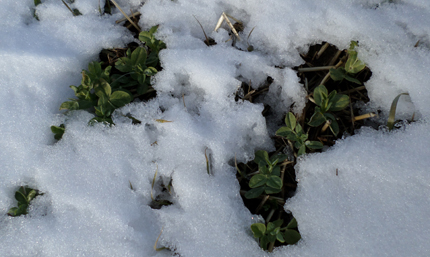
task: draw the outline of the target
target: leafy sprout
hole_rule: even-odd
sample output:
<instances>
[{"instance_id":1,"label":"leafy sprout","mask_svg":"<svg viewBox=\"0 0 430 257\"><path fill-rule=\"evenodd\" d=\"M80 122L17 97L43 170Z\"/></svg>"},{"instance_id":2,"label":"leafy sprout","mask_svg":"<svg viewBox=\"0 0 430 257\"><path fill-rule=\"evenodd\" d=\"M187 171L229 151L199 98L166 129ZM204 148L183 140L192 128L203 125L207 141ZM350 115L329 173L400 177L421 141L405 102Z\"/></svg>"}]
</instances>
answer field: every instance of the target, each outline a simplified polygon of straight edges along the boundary
<instances>
[{"instance_id":1,"label":"leafy sprout","mask_svg":"<svg viewBox=\"0 0 430 257\"><path fill-rule=\"evenodd\" d=\"M304 132L301 125L297 123L296 119L293 113L289 112L286 116L285 121L286 126L281 128L276 131L276 135L284 137L289 140L294 142L294 147L299 149L297 156L299 156L306 153L306 148L311 149L320 149L324 146L321 142L317 141L312 141L308 140L308 134Z\"/></svg>"},{"instance_id":2,"label":"leafy sprout","mask_svg":"<svg viewBox=\"0 0 430 257\"><path fill-rule=\"evenodd\" d=\"M326 122L329 122L330 129L336 137L339 132L339 126L334 115L328 112L338 111L342 110L349 105L349 98L347 95L339 94L334 90L329 94L325 86L321 85L316 87L313 93L316 106L315 111L308 124L313 127L317 127L321 125Z\"/></svg>"},{"instance_id":3,"label":"leafy sprout","mask_svg":"<svg viewBox=\"0 0 430 257\"><path fill-rule=\"evenodd\" d=\"M21 186L15 193L15 198L18 202L18 207L14 207L9 210L8 215L13 217L28 214L27 209L30 203L36 196L41 195L38 190L33 189L26 186Z\"/></svg>"},{"instance_id":4,"label":"leafy sprout","mask_svg":"<svg viewBox=\"0 0 430 257\"><path fill-rule=\"evenodd\" d=\"M251 225L251 229L253 233L254 237L259 239L260 247L266 251L269 243L273 243L277 241L283 243L285 242L289 244L294 244L300 240L301 236L297 230L297 222L295 218L293 218L286 227L282 228L281 227L283 220L277 220L273 222L269 222L266 227L266 225L261 223L255 223Z\"/></svg>"},{"instance_id":5,"label":"leafy sprout","mask_svg":"<svg viewBox=\"0 0 430 257\"><path fill-rule=\"evenodd\" d=\"M62 124L59 126L51 126L51 130L53 134L54 132L54 137L56 140L60 140L62 137L65 131L65 126L66 125Z\"/></svg>"},{"instance_id":6,"label":"leafy sprout","mask_svg":"<svg viewBox=\"0 0 430 257\"><path fill-rule=\"evenodd\" d=\"M361 84L361 82L357 79L352 76L364 69L366 65L360 60L358 58L358 53L353 49L359 44L355 41L351 41L350 48L346 51L348 51L348 58L345 64L345 67L341 67L336 69L332 68L329 70L330 74L330 77L335 81L341 81L344 79L354 83Z\"/></svg>"},{"instance_id":7,"label":"leafy sprout","mask_svg":"<svg viewBox=\"0 0 430 257\"><path fill-rule=\"evenodd\" d=\"M249 182L249 187L251 188L245 195L246 199L250 199L259 197L263 192L267 194L274 194L279 193L282 189L283 183L280 177L280 165L277 164L285 160L288 157L284 155L275 155L269 158L267 151L256 151L254 162L258 164L259 168L259 173L252 176Z\"/></svg>"}]
</instances>

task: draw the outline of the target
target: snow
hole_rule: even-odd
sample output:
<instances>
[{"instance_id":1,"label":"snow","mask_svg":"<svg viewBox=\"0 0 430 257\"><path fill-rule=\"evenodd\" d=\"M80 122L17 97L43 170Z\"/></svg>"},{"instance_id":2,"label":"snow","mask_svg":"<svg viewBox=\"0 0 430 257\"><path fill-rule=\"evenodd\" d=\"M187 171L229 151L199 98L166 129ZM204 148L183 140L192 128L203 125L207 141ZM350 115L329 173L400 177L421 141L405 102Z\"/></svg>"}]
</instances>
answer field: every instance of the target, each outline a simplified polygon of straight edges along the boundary
<instances>
[{"instance_id":1,"label":"snow","mask_svg":"<svg viewBox=\"0 0 430 257\"><path fill-rule=\"evenodd\" d=\"M167 49L159 52L163 70L152 80L158 96L149 102L133 102L114 113L115 127L86 125L92 115L82 110L65 115L58 111L59 105L74 94L68 85L79 85L82 71L90 61L95 61L103 48L122 47L134 40L129 31L114 22L123 16L116 9L112 16L98 14L98 1L77 0L71 5L84 15L73 17L61 1L47 0L37 7L38 21L32 17L33 0L20 1L3 1L0 11L0 148L0 256L172 256L174 252L182 256L429 256L430 227L427 216L430 210L429 144L430 92L428 85L430 74L430 2L424 0L384 1L380 0L280 1L123 0L118 2L124 10L138 10L143 14L139 24L144 30L159 24L157 36L167 44ZM272 253L261 251L249 228L259 217L251 214L242 202L233 164L234 156L240 162L252 161L255 150L275 150L270 136L278 129L261 115L264 101L275 110L273 120L284 115L294 103L292 111L299 113L306 103L304 90L292 68L302 63L301 55L313 44L328 41L342 49L347 48L351 40L359 40L358 55L372 71L372 78L366 84L371 101L363 109L382 109L381 120L387 117L391 102L399 93L408 92L411 97L400 97L397 117L410 118L414 113L418 121L392 132L362 128L357 134L337 140L336 145L325 152L305 156L296 166L298 185L296 195L287 201L285 207L297 219L302 239L298 244L278 248ZM222 12L244 21L245 28L237 47L246 50L248 33L255 27L249 39L253 52L240 51L231 46L225 24L216 32L212 31ZM16 204L14 193L20 185L29 185L45 193L32 201L29 216L7 217L8 210ZM234 102L234 95L241 83L251 81L255 89L269 76L275 79L267 96L256 103ZM172 180L173 191L172 204L158 210L150 208L152 180L156 171L158 179ZM56 144L49 126L65 123L68 130ZM218 44L209 48L203 43L204 35L195 17ZM158 246L170 247L175 252L155 251L153 246L161 230ZM135 126L120 114L129 113L143 122ZM212 175L207 175L205 151L211 156ZM160 188L155 187L153 194L160 194ZM155 119L163 119L171 122L160 123Z\"/></svg>"}]
</instances>

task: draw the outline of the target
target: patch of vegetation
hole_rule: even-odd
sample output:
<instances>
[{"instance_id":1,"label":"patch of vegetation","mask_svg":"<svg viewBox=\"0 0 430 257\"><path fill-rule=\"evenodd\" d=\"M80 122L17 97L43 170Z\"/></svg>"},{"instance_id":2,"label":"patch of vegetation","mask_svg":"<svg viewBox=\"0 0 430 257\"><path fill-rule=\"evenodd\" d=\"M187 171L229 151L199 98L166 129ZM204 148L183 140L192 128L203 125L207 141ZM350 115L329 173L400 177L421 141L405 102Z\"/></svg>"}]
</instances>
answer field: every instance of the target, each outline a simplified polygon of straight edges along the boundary
<instances>
[{"instance_id":1,"label":"patch of vegetation","mask_svg":"<svg viewBox=\"0 0 430 257\"><path fill-rule=\"evenodd\" d=\"M155 38L154 34L158 27L154 26L148 31L140 32L139 37L144 44L143 46L137 46L131 45L125 49L120 49L102 50L103 62L91 62L88 66L88 70L82 70L82 76L81 85L77 86L69 86L74 92L76 97L61 104L60 110L86 110L94 113L95 117L90 120L90 124L97 122L101 122L109 124L113 124L111 115L117 109L122 107L138 98L142 100L148 94L155 92L150 83L150 78L158 72L161 68L158 56L159 52L166 47L165 43ZM58 141L61 137L65 130L64 126L52 126L51 129ZM135 125L141 122L132 117L129 117Z\"/></svg>"},{"instance_id":2,"label":"patch of vegetation","mask_svg":"<svg viewBox=\"0 0 430 257\"><path fill-rule=\"evenodd\" d=\"M31 187L25 186L21 186L15 193L15 198L18 202L17 207L14 207L9 210L8 215L14 217L28 214L27 210L30 203L36 196L41 195L42 195L38 190L30 188Z\"/></svg>"},{"instance_id":3,"label":"patch of vegetation","mask_svg":"<svg viewBox=\"0 0 430 257\"><path fill-rule=\"evenodd\" d=\"M280 177L280 172L281 168L277 164L285 160L288 157L284 155L273 155L270 159L267 151L256 151L254 162L258 164L259 169L259 173L252 176L249 182L249 186L251 189L245 195L246 198L251 199L259 197L263 192L267 194L275 194L280 192L282 188L283 184L282 180Z\"/></svg>"},{"instance_id":4,"label":"patch of vegetation","mask_svg":"<svg viewBox=\"0 0 430 257\"><path fill-rule=\"evenodd\" d=\"M284 221L280 219L273 222L268 222L267 226L262 223L255 223L251 225L251 229L253 233L254 237L259 239L260 247L265 250L269 250L268 249L269 244L275 245L274 244L277 240L281 243L296 244L301 238L301 236L297 230L297 223L294 217L285 228L281 228L282 222Z\"/></svg>"},{"instance_id":5,"label":"patch of vegetation","mask_svg":"<svg viewBox=\"0 0 430 257\"><path fill-rule=\"evenodd\" d=\"M306 148L311 149L320 149L324 146L321 142L317 141L312 141L308 140L308 134L304 132L301 125L297 123L296 119L293 113L289 112L285 117L285 121L286 127L282 127L276 131L276 135L284 137L288 140L291 140L294 144L295 148L298 149L298 156L306 153Z\"/></svg>"},{"instance_id":6,"label":"patch of vegetation","mask_svg":"<svg viewBox=\"0 0 430 257\"><path fill-rule=\"evenodd\" d=\"M287 113L283 123L286 125L279 128L274 136L276 151L269 153L262 151L256 151L254 161L246 163L235 163L244 203L252 213L261 215L265 219L265 223L256 223L251 225L251 230L264 250L272 251L276 246L296 243L300 238L297 222L291 214L284 211L285 200L294 195L296 188L295 172L294 167L299 157L307 153L320 151L325 147L333 146L337 137L346 133L352 135L356 129L363 125L365 119L376 116L377 114L359 115L358 110L354 108L355 103L364 103L368 101L367 92L363 83L370 78L371 72L360 59L355 49L358 44L352 41L349 49L342 51L327 43L310 47L309 53L302 56L305 61L304 65L295 68L307 91L309 101L301 114ZM251 81L243 83L236 96L236 100L253 101L267 92L274 79L268 77L267 82L256 89L251 88ZM263 113L264 117L271 112L266 105ZM288 224L284 229L281 224Z\"/></svg>"}]
</instances>

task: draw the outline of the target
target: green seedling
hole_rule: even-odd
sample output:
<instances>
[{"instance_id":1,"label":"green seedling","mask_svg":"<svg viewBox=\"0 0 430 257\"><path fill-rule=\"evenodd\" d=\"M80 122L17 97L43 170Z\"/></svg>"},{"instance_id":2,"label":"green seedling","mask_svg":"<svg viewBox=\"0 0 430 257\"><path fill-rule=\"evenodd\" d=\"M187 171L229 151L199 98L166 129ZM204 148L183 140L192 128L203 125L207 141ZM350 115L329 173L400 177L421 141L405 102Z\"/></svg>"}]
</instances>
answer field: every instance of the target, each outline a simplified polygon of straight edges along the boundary
<instances>
[{"instance_id":1,"label":"green seedling","mask_svg":"<svg viewBox=\"0 0 430 257\"><path fill-rule=\"evenodd\" d=\"M146 49L142 47L138 47L132 52L128 49L125 57L120 58L115 64L115 68L124 73L131 76L119 75L113 76L114 81L120 83L124 87L128 87L137 85L137 94L140 95L146 93L150 85L150 76L157 74L157 69L148 65L148 57Z\"/></svg>"},{"instance_id":2,"label":"green seedling","mask_svg":"<svg viewBox=\"0 0 430 257\"><path fill-rule=\"evenodd\" d=\"M286 116L285 121L286 127L282 127L276 131L276 135L284 137L289 140L294 142L294 147L298 149L297 155L299 156L306 153L306 148L311 149L320 149L324 146L321 142L317 141L312 141L308 140L308 134L304 132L301 125L296 122L296 119L293 113L289 112Z\"/></svg>"},{"instance_id":3,"label":"green seedling","mask_svg":"<svg viewBox=\"0 0 430 257\"><path fill-rule=\"evenodd\" d=\"M251 188L245 195L246 199L251 199L259 197L263 192L267 194L274 194L279 193L282 189L283 183L280 177L280 165L277 165L287 159L287 156L283 155L275 155L270 158L266 151L256 151L254 162L258 164L259 168L259 173L252 176L249 182L249 187Z\"/></svg>"},{"instance_id":4,"label":"green seedling","mask_svg":"<svg viewBox=\"0 0 430 257\"><path fill-rule=\"evenodd\" d=\"M109 77L111 69L111 65L102 70L100 62L91 62L89 65L88 71L83 70L81 83L80 87L70 86L74 91L75 95L78 99L72 99L61 104L60 111L65 109L72 110L87 109L94 108L96 116L89 122L105 122L112 123L111 115L115 109L119 108L131 102L132 98L131 93L126 91L123 89L113 89L110 85L111 78Z\"/></svg>"},{"instance_id":5,"label":"green seedling","mask_svg":"<svg viewBox=\"0 0 430 257\"><path fill-rule=\"evenodd\" d=\"M28 214L27 209L30 203L36 196L41 195L38 190L33 189L26 186L21 186L15 193L15 198L18 202L18 207L14 207L9 210L8 215L14 217Z\"/></svg>"},{"instance_id":6,"label":"green seedling","mask_svg":"<svg viewBox=\"0 0 430 257\"><path fill-rule=\"evenodd\" d=\"M354 48L358 45L356 41L351 41L350 47L348 50L348 58L345 64L345 67L341 67L336 69L332 67L329 71L330 73L330 77L335 81L341 81L344 79L354 83L361 84L361 82L352 76L364 69L366 65L360 60L358 59L358 55Z\"/></svg>"},{"instance_id":7,"label":"green seedling","mask_svg":"<svg viewBox=\"0 0 430 257\"><path fill-rule=\"evenodd\" d=\"M389 115L387 123L387 126L391 132L392 128L393 129L395 121L395 116L397 105L399 98L403 95L410 95L407 93L401 93L394 99L391 106Z\"/></svg>"},{"instance_id":8,"label":"green seedling","mask_svg":"<svg viewBox=\"0 0 430 257\"><path fill-rule=\"evenodd\" d=\"M162 41L155 38L154 34L157 30L159 26L154 26L148 31L144 31L140 32L139 36L139 40L145 43L145 44L150 50L146 63L148 67L149 66L155 67L159 64L159 60L158 56L161 50L166 48L166 44Z\"/></svg>"},{"instance_id":9,"label":"green seedling","mask_svg":"<svg viewBox=\"0 0 430 257\"><path fill-rule=\"evenodd\" d=\"M261 223L255 223L251 225L251 229L253 233L254 237L259 239L260 247L266 251L269 243L273 243L277 241L283 243L294 244L301 239L300 233L296 230L297 226L297 222L294 217L285 228L280 228L284 220L278 220L273 222L269 222L266 228L266 225Z\"/></svg>"},{"instance_id":10,"label":"green seedling","mask_svg":"<svg viewBox=\"0 0 430 257\"><path fill-rule=\"evenodd\" d=\"M54 132L54 137L56 140L60 140L62 137L65 131L65 126L66 125L62 124L59 126L51 126L51 130L53 134Z\"/></svg>"},{"instance_id":11,"label":"green seedling","mask_svg":"<svg viewBox=\"0 0 430 257\"><path fill-rule=\"evenodd\" d=\"M325 85L321 85L316 87L313 93L316 106L315 111L308 124L313 127L317 127L325 123L327 123L330 129L336 137L339 132L339 126L333 114L329 113L330 112L343 110L345 108L349 105L349 98L347 95L339 94L334 89L329 95Z\"/></svg>"},{"instance_id":12,"label":"green seedling","mask_svg":"<svg viewBox=\"0 0 430 257\"><path fill-rule=\"evenodd\" d=\"M35 19L39 21L39 18L37 14L36 13L36 9L34 8L32 8L32 14ZM42 3L41 0L34 0L34 5L35 7Z\"/></svg>"}]
</instances>

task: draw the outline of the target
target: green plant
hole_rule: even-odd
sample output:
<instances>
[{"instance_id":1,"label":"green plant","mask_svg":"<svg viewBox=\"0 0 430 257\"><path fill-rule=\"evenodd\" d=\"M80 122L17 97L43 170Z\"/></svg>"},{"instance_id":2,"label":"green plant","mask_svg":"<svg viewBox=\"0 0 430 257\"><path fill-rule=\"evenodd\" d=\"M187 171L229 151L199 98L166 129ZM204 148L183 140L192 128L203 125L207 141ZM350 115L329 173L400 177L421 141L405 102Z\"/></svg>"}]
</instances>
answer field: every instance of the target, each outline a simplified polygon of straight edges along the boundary
<instances>
[{"instance_id":1,"label":"green plant","mask_svg":"<svg viewBox=\"0 0 430 257\"><path fill-rule=\"evenodd\" d=\"M304 132L301 125L296 122L296 119L293 113L289 112L286 116L285 121L286 127L282 127L276 131L276 135L284 137L294 142L294 147L299 149L297 155L299 156L306 153L306 148L311 149L320 149L324 146L321 142L317 141L312 141L308 140L308 134Z\"/></svg>"},{"instance_id":2,"label":"green plant","mask_svg":"<svg viewBox=\"0 0 430 257\"><path fill-rule=\"evenodd\" d=\"M154 34L157 30L159 26L154 26L148 31L143 31L139 33L139 40L145 43L145 44L150 50L150 52L147 59L147 64L148 66L152 66L154 67L158 65L159 61L158 55L161 50L166 48L166 46L164 42L155 38Z\"/></svg>"},{"instance_id":3,"label":"green plant","mask_svg":"<svg viewBox=\"0 0 430 257\"><path fill-rule=\"evenodd\" d=\"M335 81L340 81L344 79L354 83L361 84L361 82L350 75L353 75L359 72L364 69L366 65L360 60L358 59L358 55L356 51L353 49L359 44L355 41L351 41L350 48L346 51L348 51L348 58L345 64L345 67L341 67L336 69L332 68L329 70L330 74L330 77Z\"/></svg>"},{"instance_id":4,"label":"green plant","mask_svg":"<svg viewBox=\"0 0 430 257\"><path fill-rule=\"evenodd\" d=\"M62 137L65 131L65 126L66 125L62 124L59 126L51 126L51 130L53 134L54 132L54 137L56 140L60 140Z\"/></svg>"},{"instance_id":5,"label":"green plant","mask_svg":"<svg viewBox=\"0 0 430 257\"><path fill-rule=\"evenodd\" d=\"M281 227L283 220L278 220L273 222L269 222L266 228L266 225L261 223L255 223L251 225L251 229L253 233L254 237L259 239L260 247L266 251L269 243L273 243L277 241L283 243L285 242L289 244L294 244L301 239L301 235L296 230L297 226L297 222L295 218L293 218L286 227L282 228Z\"/></svg>"},{"instance_id":6,"label":"green plant","mask_svg":"<svg viewBox=\"0 0 430 257\"><path fill-rule=\"evenodd\" d=\"M148 65L147 61L148 57L146 49L142 47L138 47L132 52L128 49L125 57L120 58L115 64L115 68L122 72L127 74L123 75L117 74L111 77L115 80L115 83L119 83L119 87L129 87L137 85L137 95L141 95L145 93L148 89L150 85L150 76L157 74L157 69Z\"/></svg>"},{"instance_id":7,"label":"green plant","mask_svg":"<svg viewBox=\"0 0 430 257\"><path fill-rule=\"evenodd\" d=\"M344 110L349 104L349 98L347 95L339 94L334 89L329 95L325 85L320 85L314 89L313 96L316 104L315 111L308 124L313 127L319 126L326 122L329 124L330 129L336 137L339 132L339 126L333 114L328 112Z\"/></svg>"},{"instance_id":8,"label":"green plant","mask_svg":"<svg viewBox=\"0 0 430 257\"><path fill-rule=\"evenodd\" d=\"M14 207L9 210L8 215L13 217L28 214L27 209L30 203L36 196L41 195L38 191L38 190L33 189L26 186L21 186L15 193L15 198L18 202L18 207Z\"/></svg>"},{"instance_id":9,"label":"green plant","mask_svg":"<svg viewBox=\"0 0 430 257\"><path fill-rule=\"evenodd\" d=\"M288 157L284 155L273 155L270 159L266 151L256 151L254 162L258 164L259 168L259 173L252 176L249 182L249 187L251 188L245 195L246 198L249 199L255 198L259 196L264 192L267 194L274 194L279 193L282 189L283 183L280 177L280 167L279 163L285 160Z\"/></svg>"},{"instance_id":10,"label":"green plant","mask_svg":"<svg viewBox=\"0 0 430 257\"><path fill-rule=\"evenodd\" d=\"M111 65L102 70L100 62L91 62L88 67L88 71L83 70L81 85L77 87L73 86L69 86L74 90L75 94L78 99L72 99L61 104L60 110L68 109L69 110L74 110L94 108L96 116L90 122L95 121L113 123L111 117L112 112L117 108L119 108L131 102L132 96L130 92L128 92L121 88L116 88L112 89L110 85L111 78L109 77L111 69Z\"/></svg>"}]
</instances>

